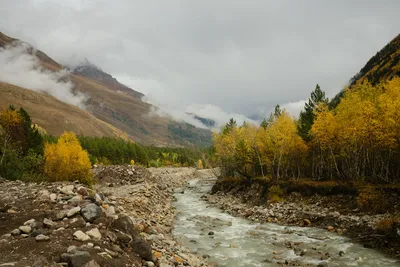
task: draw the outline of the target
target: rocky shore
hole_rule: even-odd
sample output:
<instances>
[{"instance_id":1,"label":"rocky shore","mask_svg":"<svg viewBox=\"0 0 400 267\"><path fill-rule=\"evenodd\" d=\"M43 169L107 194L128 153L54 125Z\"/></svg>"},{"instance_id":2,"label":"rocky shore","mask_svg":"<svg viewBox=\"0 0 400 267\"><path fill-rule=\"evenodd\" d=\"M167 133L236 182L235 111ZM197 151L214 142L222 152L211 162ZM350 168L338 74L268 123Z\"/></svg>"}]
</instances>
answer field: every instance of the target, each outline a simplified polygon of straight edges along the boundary
<instances>
[{"instance_id":1,"label":"rocky shore","mask_svg":"<svg viewBox=\"0 0 400 267\"><path fill-rule=\"evenodd\" d=\"M9 181L0 179L0 266L84 266L88 267L101 266L207 266L204 262L174 240L171 233L175 212L172 203L174 188L183 186L189 179L197 176L194 168L169 168L151 169L129 166L100 166L92 169L99 182L94 188L89 188L77 183L27 183L20 181Z\"/></svg>"},{"instance_id":2,"label":"rocky shore","mask_svg":"<svg viewBox=\"0 0 400 267\"><path fill-rule=\"evenodd\" d=\"M286 196L283 202L272 203L266 202L265 187L258 183L248 184L244 184L234 187L225 187L218 183L213 187L212 194L202 196L203 199L232 215L242 217L257 222L272 222L283 225L306 227L319 227L338 234L347 236L369 248L374 248L382 251L396 258L400 258L400 226L392 231L384 234L378 231L377 224L382 221L391 219L394 214L389 212L382 214L368 214L356 209L350 205L352 197L343 195L327 196L314 195L312 196L302 196L298 191ZM393 203L393 205L398 205L398 203Z\"/></svg>"}]
</instances>

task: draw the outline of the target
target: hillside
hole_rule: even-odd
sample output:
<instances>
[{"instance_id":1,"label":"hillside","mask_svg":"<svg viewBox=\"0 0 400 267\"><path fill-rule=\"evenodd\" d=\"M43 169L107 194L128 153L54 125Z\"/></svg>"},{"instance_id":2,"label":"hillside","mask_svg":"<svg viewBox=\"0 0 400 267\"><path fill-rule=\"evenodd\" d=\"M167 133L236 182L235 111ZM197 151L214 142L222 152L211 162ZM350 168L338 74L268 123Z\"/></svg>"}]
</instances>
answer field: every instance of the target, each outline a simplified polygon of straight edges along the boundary
<instances>
[{"instance_id":1,"label":"hillside","mask_svg":"<svg viewBox=\"0 0 400 267\"><path fill-rule=\"evenodd\" d=\"M372 85L376 85L378 83L382 81L391 80L393 77L400 76L400 34L374 55L358 73L352 77L349 81L349 88L351 88L358 83L365 81L369 81ZM333 97L329 105L331 108L335 108L339 103L341 99L344 95L344 90L343 90Z\"/></svg>"},{"instance_id":2,"label":"hillside","mask_svg":"<svg viewBox=\"0 0 400 267\"><path fill-rule=\"evenodd\" d=\"M390 79L396 76L400 76L400 34L399 34L374 56L370 59L357 75L354 76L350 81L351 85L353 85L360 81L367 80L371 82L374 85L381 81Z\"/></svg>"},{"instance_id":3,"label":"hillside","mask_svg":"<svg viewBox=\"0 0 400 267\"><path fill-rule=\"evenodd\" d=\"M85 103L85 110L98 119L118 129L123 132L126 132L129 138L143 144L149 144L159 146L190 146L194 145L207 146L211 144L211 131L204 129L200 129L187 124L174 121L169 118L154 115L151 111L157 108L140 100L142 94L120 83L110 75L104 72L98 67L87 62L72 71L67 77L74 85L74 92L79 92L84 94L87 99ZM58 121L56 117L49 116L40 109L42 99L37 96L37 105L33 106L28 110L32 115L34 121L36 121L51 134L58 135L60 131L70 128ZM38 49L29 48L28 52L33 53L37 56L43 68L54 71L60 70L64 67ZM24 90L19 94L14 96L6 101L0 101L0 107L3 108L8 105L21 103L25 108L24 98L26 98L25 94L30 91ZM16 39L12 38L0 33L0 47L4 47L13 43ZM97 124L93 124L84 131L85 135L99 135L103 130L97 128ZM73 117L79 113L68 111L64 108L63 112L67 113L71 121L80 121L80 119ZM4 99L5 92L1 91L0 96ZM57 111L57 106L55 103L52 108ZM51 125L57 125L60 127L51 127Z\"/></svg>"},{"instance_id":4,"label":"hillside","mask_svg":"<svg viewBox=\"0 0 400 267\"><path fill-rule=\"evenodd\" d=\"M5 83L0 82L0 107L4 108L11 104L17 107L24 107L31 115L35 123L44 129L49 133L53 135L60 135L64 131L73 131L79 135L119 137L126 139L127 135L122 131L98 119L89 113L75 106L67 104L49 95L22 88Z\"/></svg>"}]
</instances>

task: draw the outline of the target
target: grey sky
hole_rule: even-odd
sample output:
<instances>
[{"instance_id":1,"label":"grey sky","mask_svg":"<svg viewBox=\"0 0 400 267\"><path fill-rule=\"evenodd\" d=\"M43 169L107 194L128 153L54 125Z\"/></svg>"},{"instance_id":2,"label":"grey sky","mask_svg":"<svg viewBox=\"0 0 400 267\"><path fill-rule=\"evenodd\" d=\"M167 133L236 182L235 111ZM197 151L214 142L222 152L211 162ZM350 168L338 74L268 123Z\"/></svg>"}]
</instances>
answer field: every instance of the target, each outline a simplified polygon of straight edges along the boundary
<instances>
[{"instance_id":1,"label":"grey sky","mask_svg":"<svg viewBox=\"0 0 400 267\"><path fill-rule=\"evenodd\" d=\"M400 1L347 1L303 1L299 0L253 1L238 1L230 0L208 1L171 0L167 1L99 0L0 0L0 31L29 42L64 64L78 62L85 57L133 88L146 94L152 102L160 104L166 109L215 111L219 107L229 113L250 115L261 112L270 112L274 105L300 101L306 98L318 82L330 97L340 90L352 76L358 72L367 60L400 32ZM293 103L287 108L295 110L300 105Z\"/></svg>"}]
</instances>

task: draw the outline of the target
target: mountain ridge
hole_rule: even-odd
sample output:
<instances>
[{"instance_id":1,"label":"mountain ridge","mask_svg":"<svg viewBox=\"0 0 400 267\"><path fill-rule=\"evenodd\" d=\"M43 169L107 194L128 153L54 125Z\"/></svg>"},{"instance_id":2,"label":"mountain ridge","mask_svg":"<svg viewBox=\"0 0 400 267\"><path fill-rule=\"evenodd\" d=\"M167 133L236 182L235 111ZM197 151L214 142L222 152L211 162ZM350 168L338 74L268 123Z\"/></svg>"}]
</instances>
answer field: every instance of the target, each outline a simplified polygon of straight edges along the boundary
<instances>
[{"instance_id":1,"label":"mountain ridge","mask_svg":"<svg viewBox=\"0 0 400 267\"><path fill-rule=\"evenodd\" d=\"M69 72L67 77L62 78L72 82L74 86L73 93L80 93L86 96L85 104L85 110L96 118L126 134L127 138L146 145L167 146L191 146L196 145L203 146L207 146L211 145L212 132L208 130L189 126L185 123L174 121L170 118L162 117L151 112L155 107L148 103L141 101L142 94L120 83L111 75L102 71L99 67L91 64L80 69L76 69ZM35 56L39 59L41 66L46 70L59 71L65 68L43 52L29 45L27 52ZM52 119L54 123L55 118L51 117L46 118L46 114L35 112L32 108L27 112L33 112L32 120L44 123L50 130L46 129L51 134L58 135L58 131L49 127ZM22 41L8 36L0 32L0 47L4 49L15 44ZM1 102L0 107L5 108L6 104L12 104L14 100L24 105L22 101L24 97L22 92L18 97L8 98L10 103ZM60 129L70 129L70 127L66 123L59 125ZM85 135L95 135L86 130ZM4 95L5 91L0 91L0 96ZM73 108L67 110L72 113ZM73 121L79 121L77 117Z\"/></svg>"}]
</instances>

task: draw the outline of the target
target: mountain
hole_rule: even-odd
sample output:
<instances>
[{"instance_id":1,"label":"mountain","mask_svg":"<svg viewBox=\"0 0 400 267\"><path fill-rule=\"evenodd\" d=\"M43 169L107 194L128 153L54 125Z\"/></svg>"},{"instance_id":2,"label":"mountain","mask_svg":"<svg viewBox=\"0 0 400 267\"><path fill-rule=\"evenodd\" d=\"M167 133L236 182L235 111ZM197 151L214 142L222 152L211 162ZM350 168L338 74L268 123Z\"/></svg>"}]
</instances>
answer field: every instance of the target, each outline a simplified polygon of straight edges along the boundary
<instances>
[{"instance_id":1,"label":"mountain","mask_svg":"<svg viewBox=\"0 0 400 267\"><path fill-rule=\"evenodd\" d=\"M360 81L367 80L371 82L374 85L382 81L390 79L396 76L400 76L400 34L399 34L382 49L373 56L360 71L360 72L353 77L350 81L350 85L353 85Z\"/></svg>"},{"instance_id":2,"label":"mountain","mask_svg":"<svg viewBox=\"0 0 400 267\"><path fill-rule=\"evenodd\" d=\"M122 92L132 96L136 98L141 98L145 95L118 82L119 81L109 74L104 72L98 67L90 62L86 58L85 61L73 69L73 73L86 77L103 84L107 86L108 88L118 92Z\"/></svg>"},{"instance_id":3,"label":"mountain","mask_svg":"<svg viewBox=\"0 0 400 267\"><path fill-rule=\"evenodd\" d=\"M116 79L88 61L86 61L71 71L65 79L70 81L74 84L73 92L83 94L86 98L84 110L75 111L79 108L61 102L52 97L52 114L57 112L68 115L68 120L64 121L60 120L55 116L50 116L44 112L42 105L48 105L49 98L43 98L51 96L22 88L16 89L19 93L10 97L5 95L10 92L0 89L0 99L7 99L0 102L0 108L4 108L10 104L21 105L31 114L33 119L50 134L57 135L64 130L77 130L88 136L103 135L124 135L133 140L143 144L161 146L190 146L194 145L205 146L210 145L212 135L209 130L197 128L188 124L174 121L170 118L159 116L154 112L158 108L141 100L142 94L120 83ZM38 58L42 67L47 70L58 71L65 68L63 66L41 51L29 46L27 50ZM19 40L6 36L0 32L0 47L14 44ZM92 123L85 125L79 125L81 118L88 118L88 116L97 121L101 121L102 124ZM35 105L28 104L31 98L36 99ZM105 125L113 130L104 130ZM113 134L112 131L118 131L118 134ZM72 128L72 120L75 126ZM57 128L51 126L57 124Z\"/></svg>"},{"instance_id":4,"label":"mountain","mask_svg":"<svg viewBox=\"0 0 400 267\"><path fill-rule=\"evenodd\" d=\"M384 47L374 55L358 73L350 79L349 84L349 88L360 82L367 81L371 82L372 86L382 81L389 80L396 76L400 76L400 33ZM344 89L332 99L330 103L330 107L333 108L339 104L340 100L344 95Z\"/></svg>"}]
</instances>

